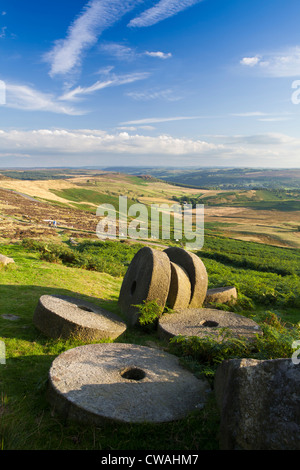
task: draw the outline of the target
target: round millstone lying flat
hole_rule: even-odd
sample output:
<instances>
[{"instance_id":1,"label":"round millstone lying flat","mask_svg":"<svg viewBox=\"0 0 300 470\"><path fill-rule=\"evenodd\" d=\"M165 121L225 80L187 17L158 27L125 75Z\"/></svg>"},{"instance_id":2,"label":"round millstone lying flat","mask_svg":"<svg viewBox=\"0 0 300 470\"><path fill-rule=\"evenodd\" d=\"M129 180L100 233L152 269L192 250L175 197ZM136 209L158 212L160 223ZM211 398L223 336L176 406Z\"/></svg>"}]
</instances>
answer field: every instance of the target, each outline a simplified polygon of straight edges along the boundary
<instances>
[{"instance_id":1,"label":"round millstone lying flat","mask_svg":"<svg viewBox=\"0 0 300 470\"><path fill-rule=\"evenodd\" d=\"M175 247L170 247L163 251L169 256L170 261L182 267L187 273L189 277L191 285L191 296L189 306L189 308L198 308L202 307L207 292L208 282L208 277L207 272L205 266L200 258L196 254L187 251L181 248Z\"/></svg>"},{"instance_id":2,"label":"round millstone lying flat","mask_svg":"<svg viewBox=\"0 0 300 470\"><path fill-rule=\"evenodd\" d=\"M135 306L144 302L155 301L163 309L165 306L169 291L171 276L171 268L169 258L163 251L155 250L149 247L144 247L137 252L132 260L124 277L119 296L119 304L121 312L127 319L129 325L133 326L138 322L139 314L139 309Z\"/></svg>"},{"instance_id":3,"label":"round millstone lying flat","mask_svg":"<svg viewBox=\"0 0 300 470\"><path fill-rule=\"evenodd\" d=\"M116 315L92 303L87 301L66 296L55 296L45 295L40 298L33 317L33 322L38 329L47 336L54 338L76 338L88 341L106 339L115 339L121 335L126 329L126 324Z\"/></svg>"},{"instance_id":4,"label":"round millstone lying flat","mask_svg":"<svg viewBox=\"0 0 300 470\"><path fill-rule=\"evenodd\" d=\"M207 305L215 303L221 303L234 302L237 298L237 291L235 287L233 286L229 286L231 287L223 287L208 289L207 292L204 303L204 305Z\"/></svg>"},{"instance_id":5,"label":"round millstone lying flat","mask_svg":"<svg viewBox=\"0 0 300 470\"><path fill-rule=\"evenodd\" d=\"M191 295L191 284L188 276L185 270L180 266L170 261L171 265L171 280L169 292L167 300L167 306L172 309L182 308L186 308L189 306Z\"/></svg>"},{"instance_id":6,"label":"round millstone lying flat","mask_svg":"<svg viewBox=\"0 0 300 470\"><path fill-rule=\"evenodd\" d=\"M233 336L248 339L254 339L256 334L262 334L260 327L251 319L235 313L209 308L203 308L199 309L179 309L175 312L170 314L165 314L159 319L158 326L158 333L161 338L171 338L180 335L188 337L193 336L204 337L214 335L216 340L222 340L221 328L226 328L230 330Z\"/></svg>"},{"instance_id":7,"label":"round millstone lying flat","mask_svg":"<svg viewBox=\"0 0 300 470\"><path fill-rule=\"evenodd\" d=\"M11 258L4 255L0 254L0 264L6 265L5 266L9 264L14 263L14 259Z\"/></svg>"},{"instance_id":8,"label":"round millstone lying flat","mask_svg":"<svg viewBox=\"0 0 300 470\"><path fill-rule=\"evenodd\" d=\"M206 381L196 378L192 373L180 366L178 358L160 350L138 345L117 343L104 343L77 347L63 353L54 360L49 372L49 382L48 399L55 410L64 416L66 420L74 420L97 425L107 422L166 422L184 418L189 412L194 411L203 407L210 389Z\"/></svg>"}]
</instances>

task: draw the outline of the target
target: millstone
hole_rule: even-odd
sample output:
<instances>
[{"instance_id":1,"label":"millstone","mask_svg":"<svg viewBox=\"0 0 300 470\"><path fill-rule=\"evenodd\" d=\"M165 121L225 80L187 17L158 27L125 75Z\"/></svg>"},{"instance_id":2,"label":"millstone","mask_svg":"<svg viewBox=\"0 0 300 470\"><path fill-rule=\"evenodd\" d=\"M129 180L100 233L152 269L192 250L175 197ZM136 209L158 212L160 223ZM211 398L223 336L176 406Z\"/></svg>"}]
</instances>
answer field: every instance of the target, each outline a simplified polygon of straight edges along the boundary
<instances>
[{"instance_id":1,"label":"millstone","mask_svg":"<svg viewBox=\"0 0 300 470\"><path fill-rule=\"evenodd\" d=\"M169 258L163 251L155 250L149 247L144 247L137 252L132 260L124 277L119 296L119 304L121 312L126 316L128 323L132 326L138 322L139 314L139 310L135 305L150 301L156 301L159 306L163 309L165 306L169 291L171 276L171 270Z\"/></svg>"},{"instance_id":2,"label":"millstone","mask_svg":"<svg viewBox=\"0 0 300 470\"><path fill-rule=\"evenodd\" d=\"M221 303L234 302L237 298L237 291L235 287L231 286L229 287L224 287L208 289L207 292L205 299L204 304L208 306L210 304L217 303Z\"/></svg>"},{"instance_id":3,"label":"millstone","mask_svg":"<svg viewBox=\"0 0 300 470\"><path fill-rule=\"evenodd\" d=\"M236 313L207 308L199 309L180 309L170 314L165 314L159 319L158 326L158 333L161 338L171 338L180 335L188 337L192 336L203 337L208 336L213 336L215 340L220 341L222 340L221 328L228 328L234 337L243 337L248 340L253 339L258 334L262 334L260 327L252 320Z\"/></svg>"},{"instance_id":4,"label":"millstone","mask_svg":"<svg viewBox=\"0 0 300 470\"><path fill-rule=\"evenodd\" d=\"M4 255L0 254L0 264L6 265L5 266L9 264L14 263L14 259L11 258Z\"/></svg>"},{"instance_id":5,"label":"millstone","mask_svg":"<svg viewBox=\"0 0 300 470\"><path fill-rule=\"evenodd\" d=\"M167 300L167 306L172 309L182 308L186 308L189 306L191 295L191 284L188 276L185 270L180 266L170 261L171 265L171 280L169 292Z\"/></svg>"},{"instance_id":6,"label":"millstone","mask_svg":"<svg viewBox=\"0 0 300 470\"><path fill-rule=\"evenodd\" d=\"M152 348L130 344L114 343L103 343L81 346L64 352L53 361L49 374L49 383L48 398L54 410L63 415L66 420L74 420L92 424L100 425L106 422L167 422L183 418L190 412L203 407L210 389L206 381L196 378L192 373L180 366L178 358L170 354Z\"/></svg>"},{"instance_id":7,"label":"millstone","mask_svg":"<svg viewBox=\"0 0 300 470\"><path fill-rule=\"evenodd\" d=\"M116 315L92 303L87 301L66 296L55 296L45 295L40 298L33 317L33 322L38 329L47 336L54 338L77 338L88 341L106 339L114 339L120 336L126 329L126 324Z\"/></svg>"},{"instance_id":8,"label":"millstone","mask_svg":"<svg viewBox=\"0 0 300 470\"><path fill-rule=\"evenodd\" d=\"M193 253L177 247L171 247L164 250L167 255L171 261L180 266L186 271L189 277L191 284L191 297L189 305L189 308L198 308L202 307L205 297L207 292L208 280L207 272L205 266L199 257Z\"/></svg>"}]
</instances>

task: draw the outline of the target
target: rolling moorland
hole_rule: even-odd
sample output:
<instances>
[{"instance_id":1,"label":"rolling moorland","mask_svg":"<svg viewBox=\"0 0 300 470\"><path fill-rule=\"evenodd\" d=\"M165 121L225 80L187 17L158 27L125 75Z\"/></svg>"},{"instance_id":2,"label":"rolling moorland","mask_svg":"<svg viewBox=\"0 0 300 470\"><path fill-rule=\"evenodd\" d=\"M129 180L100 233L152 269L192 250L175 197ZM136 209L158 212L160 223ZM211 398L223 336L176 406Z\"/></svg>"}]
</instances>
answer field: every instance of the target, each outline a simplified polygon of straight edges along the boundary
<instances>
[{"instance_id":1,"label":"rolling moorland","mask_svg":"<svg viewBox=\"0 0 300 470\"><path fill-rule=\"evenodd\" d=\"M205 234L203 248L197 252L208 270L209 288L233 285L238 289L238 302L234 305L217 305L216 308L234 311L258 321L265 334L250 345L229 337L218 344L210 339L201 342L176 339L168 343L157 338L155 324L130 328L116 341L162 348L179 356L183 365L199 376L205 376L213 388L214 372L224 358L239 357L271 358L292 356L292 341L300 339L300 192L295 175L284 173L284 180L273 175L272 186L243 182L244 169L235 181L239 187L225 187L221 184L223 170L219 170L219 182L200 184L196 187L184 180L168 181L161 170L130 169L114 171L94 169L0 170L0 253L13 258L16 263L0 268L0 339L6 346L6 365L0 364L0 448L5 450L24 449L171 450L218 450L219 415L213 395L204 408L178 422L156 425L110 425L99 427L65 423L62 418L52 413L45 396L49 369L54 358L62 352L82 344L79 340L53 340L42 335L33 325L32 316L40 296L44 294L63 294L83 298L118 314L118 297L123 277L134 255L148 240L128 240L124 242L98 239L96 235L97 218L96 210L99 205L109 203L118 207L118 195L127 195L129 203L178 203L205 204ZM150 240L159 249L166 245L181 243L171 240ZM53 220L57 221L57 226L50 225Z\"/></svg>"}]
</instances>

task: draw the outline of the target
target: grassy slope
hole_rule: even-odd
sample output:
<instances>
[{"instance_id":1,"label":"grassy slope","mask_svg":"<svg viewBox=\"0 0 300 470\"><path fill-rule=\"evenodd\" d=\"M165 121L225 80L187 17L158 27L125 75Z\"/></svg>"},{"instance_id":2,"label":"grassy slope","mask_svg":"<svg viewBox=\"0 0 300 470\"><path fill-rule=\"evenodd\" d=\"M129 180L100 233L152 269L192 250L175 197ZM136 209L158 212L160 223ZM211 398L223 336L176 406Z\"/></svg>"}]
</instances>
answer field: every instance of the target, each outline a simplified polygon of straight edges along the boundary
<instances>
[{"instance_id":1,"label":"grassy slope","mask_svg":"<svg viewBox=\"0 0 300 470\"><path fill-rule=\"evenodd\" d=\"M4 449L128 449L187 450L218 449L217 434L219 418L214 399L210 401L205 409L179 422L162 425L111 425L101 428L76 424L65 425L63 419L51 414L45 395L48 372L54 358L62 352L81 344L77 341L59 341L46 338L32 325L32 316L40 295L61 293L76 296L81 296L118 313L117 301L122 277L68 266L61 264L44 262L39 259L39 253L17 245L1 246L1 252L13 257L16 263L1 271L0 339L6 344L6 365L0 365L0 440ZM265 262L260 266L264 247L258 244L241 242L208 235L201 255L209 276L210 287L232 284L237 286L239 291L239 302L235 308L237 312L258 319L264 317L266 311L271 310L284 320L295 324L300 321L299 312L300 286L298 252L270 247L265 253ZM155 331L149 332L135 328L128 330L118 341L147 345L150 341L166 347L156 336ZM99 257L108 259L114 248L98 248L92 243L90 247L91 254L98 250ZM2 314L12 314L20 317L18 321L10 321L2 318ZM133 256L134 248L119 245L121 253L127 251ZM236 254L243 255L245 267L237 263ZM285 254L289 256L285 266L281 266ZM285 274L276 272L283 268L287 269ZM225 251L228 258L221 258Z\"/></svg>"},{"instance_id":2,"label":"grassy slope","mask_svg":"<svg viewBox=\"0 0 300 470\"><path fill-rule=\"evenodd\" d=\"M39 260L39 252L29 251L18 245L0 246L0 252L14 258L16 264L0 271L1 280L0 291L0 340L5 341L7 362L5 366L0 364L0 448L11 449L152 449L164 450L173 449L179 450L218 449L217 437L218 415L214 401L210 402L205 410L180 422L163 425L128 426L112 425L105 428L76 425L66 425L61 418L52 415L45 397L47 377L51 363L58 354L79 344L75 341L54 341L45 337L36 330L32 323L32 316L39 297L43 294L63 293L74 296L82 296L118 313L117 299L123 276L133 253L128 246L128 258L117 258L114 249L99 250L99 256L104 260L103 269L111 272L98 272ZM298 323L300 304L299 250L283 249L247 242L242 242L214 236L216 231L212 225L207 231L204 247L200 254L209 275L209 287L236 285L239 292L239 302L235 308L237 312L252 317L259 322L269 309L285 322ZM118 194L128 194L128 198L151 201L157 198L171 200L172 195L182 195L186 190L160 183L145 182L135 177L121 176L113 180L107 189L101 178L97 181L71 183L65 188L62 180L54 191L61 191L57 202L82 204L82 197L88 193L92 200L87 202L99 204L98 193L106 197L101 202L116 201ZM149 340L163 346L154 334L134 329L128 331L119 341L130 342L147 345ZM52 195L46 181L41 190L40 197ZM4 320L2 314L12 314L21 317L18 321ZM259 198L269 204L273 202L268 193L260 193ZM117 251L126 253L126 246L118 245ZM198 195L196 190L187 190L192 195ZM93 245L88 252L94 253Z\"/></svg>"},{"instance_id":3,"label":"grassy slope","mask_svg":"<svg viewBox=\"0 0 300 470\"><path fill-rule=\"evenodd\" d=\"M45 395L48 372L54 358L62 352L80 345L80 341L58 341L46 338L33 326L32 317L39 297L44 294L64 294L83 297L112 311L117 311L117 300L122 278L96 272L40 261L37 253L27 252L22 248L17 246L1 247L1 252L14 257L16 264L1 271L0 339L6 343L6 365L0 365L0 443L3 449L9 450L22 449L107 449L176 449L217 448L216 433L218 422L218 413L213 402L206 411L199 423L199 416L191 416L179 423L171 423L159 426L155 425L107 425L105 429L73 424L64 425L63 419L51 414ZM147 341L157 338L139 331L128 331L118 341L148 345ZM20 316L19 321L10 321L2 318L3 313Z\"/></svg>"}]
</instances>

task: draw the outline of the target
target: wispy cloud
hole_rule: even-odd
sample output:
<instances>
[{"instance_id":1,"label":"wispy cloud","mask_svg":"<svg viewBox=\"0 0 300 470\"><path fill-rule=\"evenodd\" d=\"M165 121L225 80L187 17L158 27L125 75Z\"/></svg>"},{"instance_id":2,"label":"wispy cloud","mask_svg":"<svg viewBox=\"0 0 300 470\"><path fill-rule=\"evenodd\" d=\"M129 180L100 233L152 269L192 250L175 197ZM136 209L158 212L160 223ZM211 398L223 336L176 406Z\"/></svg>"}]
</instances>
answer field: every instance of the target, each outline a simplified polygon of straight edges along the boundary
<instances>
[{"instance_id":1,"label":"wispy cloud","mask_svg":"<svg viewBox=\"0 0 300 470\"><path fill-rule=\"evenodd\" d=\"M242 117L251 117L266 116L269 114L259 111L255 111L253 112L236 113L232 113L231 116Z\"/></svg>"},{"instance_id":2,"label":"wispy cloud","mask_svg":"<svg viewBox=\"0 0 300 470\"><path fill-rule=\"evenodd\" d=\"M201 119L207 116L179 116L177 117L172 117L160 118L162 117L156 118L146 118L137 120L133 120L120 123L122 125L129 125L134 124L132 125L139 124L151 124L163 122L167 122L185 120Z\"/></svg>"},{"instance_id":3,"label":"wispy cloud","mask_svg":"<svg viewBox=\"0 0 300 470\"><path fill-rule=\"evenodd\" d=\"M146 27L151 26L176 14L198 3L203 0L159 0L158 4L140 14L140 15L134 18L129 22L129 26L134 27Z\"/></svg>"},{"instance_id":4,"label":"wispy cloud","mask_svg":"<svg viewBox=\"0 0 300 470\"><path fill-rule=\"evenodd\" d=\"M70 73L80 67L86 51L95 45L103 32L114 25L127 13L133 10L140 4L144 3L145 0L89 0L84 8L79 15L70 25L66 33L66 38L55 41L52 49L44 55L44 60L50 64L50 76L63 75ZM174 15L198 3L203 0L161 0L154 6L146 10L138 16L133 18L127 26L142 27L150 26ZM134 50L125 46L113 45L104 45L102 47L119 57L130 57L134 54ZM165 59L170 58L172 54L159 51L150 51L145 53L150 56Z\"/></svg>"},{"instance_id":5,"label":"wispy cloud","mask_svg":"<svg viewBox=\"0 0 300 470\"><path fill-rule=\"evenodd\" d=\"M73 107L64 105L52 94L39 91L34 88L27 85L14 84L6 82L5 84L6 88L6 100L5 107L28 111L40 111L71 115L81 115L86 113L82 110L78 110Z\"/></svg>"},{"instance_id":6,"label":"wispy cloud","mask_svg":"<svg viewBox=\"0 0 300 470\"><path fill-rule=\"evenodd\" d=\"M96 82L92 85L88 87L83 87L79 86L74 89L67 92L58 99L65 101L69 101L76 100L79 96L91 94L99 90L109 87L114 86L118 86L127 84L132 83L136 81L141 80L148 78L149 74L148 72L137 72L139 73L134 73L118 76L116 75L111 78L109 78L105 81L100 81L100 80Z\"/></svg>"},{"instance_id":7,"label":"wispy cloud","mask_svg":"<svg viewBox=\"0 0 300 470\"><path fill-rule=\"evenodd\" d=\"M237 117L242 117L257 118L258 121L263 122L277 122L290 120L292 117L290 113L276 113L278 114L271 113L267 113L259 111L254 111L256 112L252 112L236 113L230 114L230 116Z\"/></svg>"},{"instance_id":8,"label":"wispy cloud","mask_svg":"<svg viewBox=\"0 0 300 470\"><path fill-rule=\"evenodd\" d=\"M100 50L120 60L131 60L137 57L137 54L134 48L117 43L105 43L100 45Z\"/></svg>"},{"instance_id":9,"label":"wispy cloud","mask_svg":"<svg viewBox=\"0 0 300 470\"><path fill-rule=\"evenodd\" d=\"M177 93L175 94L173 90L169 89L165 89L167 90L150 90L139 92L129 92L125 94L136 101L148 101L153 100L160 99L168 101L178 101L182 99Z\"/></svg>"},{"instance_id":10,"label":"wispy cloud","mask_svg":"<svg viewBox=\"0 0 300 470\"><path fill-rule=\"evenodd\" d=\"M101 51L114 57L120 60L124 60L128 61L136 59L145 56L166 60L172 57L172 53L167 53L160 51L151 51L139 52L135 49L126 45L117 43L103 43L100 47Z\"/></svg>"},{"instance_id":11,"label":"wispy cloud","mask_svg":"<svg viewBox=\"0 0 300 470\"><path fill-rule=\"evenodd\" d=\"M251 68L253 70L264 76L275 77L292 77L300 75L300 46L294 46L296 47L287 48L280 51L271 52L263 54L258 54L251 57L245 57L240 60L240 64L245 67Z\"/></svg>"},{"instance_id":12,"label":"wispy cloud","mask_svg":"<svg viewBox=\"0 0 300 470\"><path fill-rule=\"evenodd\" d=\"M81 65L82 57L86 50L95 45L102 32L120 20L124 14L130 11L144 0L90 0L81 13L70 26L67 32L66 38L56 42L52 50L45 55L45 60L50 63L50 75L65 74L71 71L76 67Z\"/></svg>"},{"instance_id":13,"label":"wispy cloud","mask_svg":"<svg viewBox=\"0 0 300 470\"><path fill-rule=\"evenodd\" d=\"M6 36L6 32L7 28L8 27L4 26L2 28L1 26L0 33L0 38L5 38Z\"/></svg>"}]
</instances>

